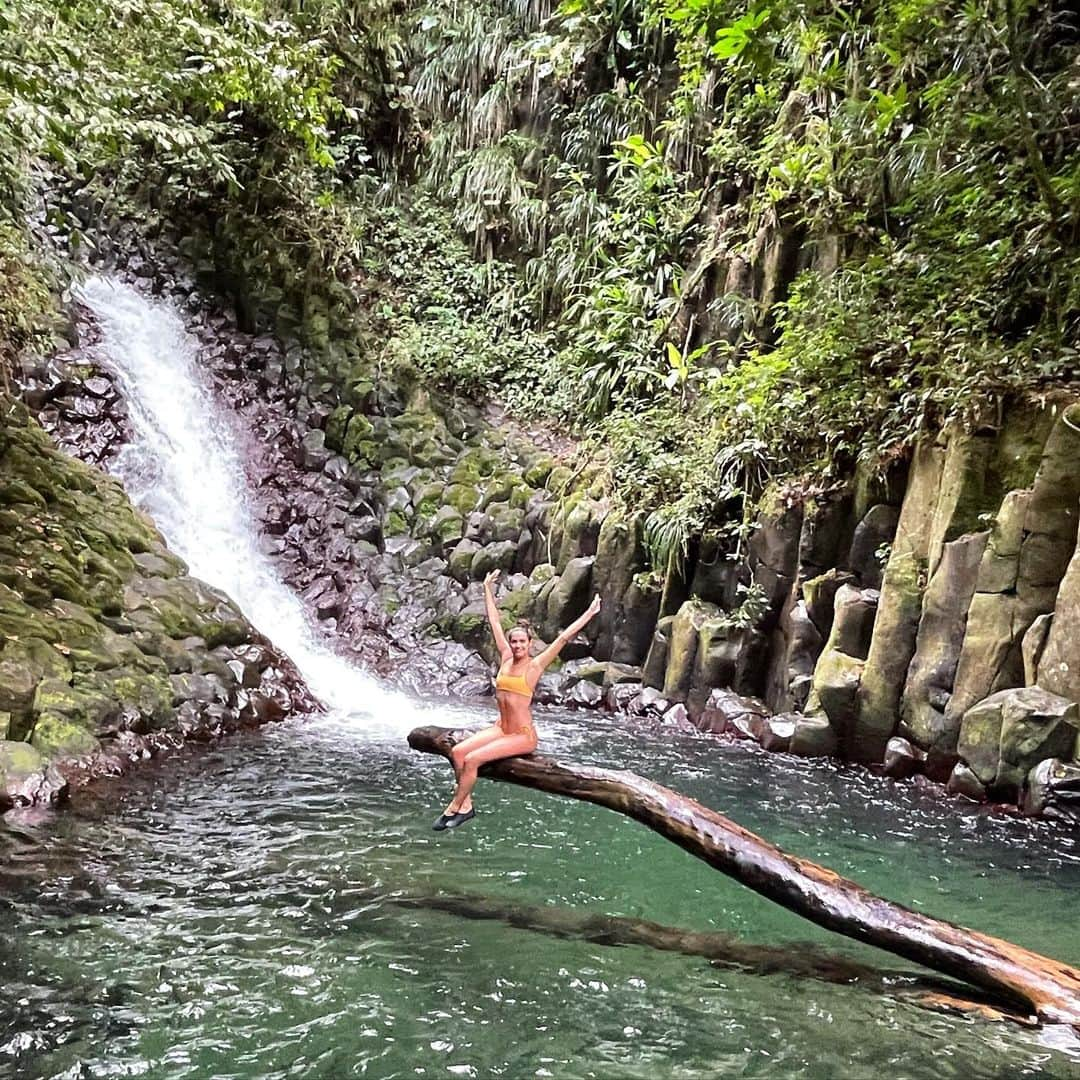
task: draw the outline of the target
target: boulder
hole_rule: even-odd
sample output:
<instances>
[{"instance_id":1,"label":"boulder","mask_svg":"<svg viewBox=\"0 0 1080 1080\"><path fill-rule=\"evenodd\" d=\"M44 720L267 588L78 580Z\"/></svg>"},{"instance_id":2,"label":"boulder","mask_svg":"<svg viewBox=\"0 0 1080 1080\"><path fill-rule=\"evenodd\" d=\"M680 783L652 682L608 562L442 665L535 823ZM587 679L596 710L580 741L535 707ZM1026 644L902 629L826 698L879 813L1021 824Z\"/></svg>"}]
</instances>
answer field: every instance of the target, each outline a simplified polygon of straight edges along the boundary
<instances>
[{"instance_id":1,"label":"boulder","mask_svg":"<svg viewBox=\"0 0 1080 1080\"><path fill-rule=\"evenodd\" d=\"M957 761L946 783L946 790L951 794L960 796L974 802L986 802L987 794L986 789L974 772L961 761Z\"/></svg>"},{"instance_id":2,"label":"boulder","mask_svg":"<svg viewBox=\"0 0 1080 1080\"><path fill-rule=\"evenodd\" d=\"M901 737L893 736L887 743L883 760L884 771L888 776L899 779L904 779L916 774L922 772L926 758L925 752L912 745L908 740Z\"/></svg>"},{"instance_id":3,"label":"boulder","mask_svg":"<svg viewBox=\"0 0 1080 1080\"><path fill-rule=\"evenodd\" d=\"M1076 747L1080 708L1076 703L1035 686L1000 691L969 709L963 716L957 752L992 797L1015 799L1031 769L1043 760L1050 758L1072 758Z\"/></svg>"},{"instance_id":4,"label":"boulder","mask_svg":"<svg viewBox=\"0 0 1080 1080\"><path fill-rule=\"evenodd\" d=\"M688 600L681 605L671 625L663 687L664 695L671 701L685 701L693 683L702 625L711 619L715 619L721 614L717 606L698 600ZM646 670L650 667L647 661Z\"/></svg>"},{"instance_id":5,"label":"boulder","mask_svg":"<svg viewBox=\"0 0 1080 1080\"><path fill-rule=\"evenodd\" d=\"M595 708L603 703L604 693L600 685L589 681L579 680L563 694L562 701L567 705L591 708Z\"/></svg>"},{"instance_id":6,"label":"boulder","mask_svg":"<svg viewBox=\"0 0 1080 1080\"><path fill-rule=\"evenodd\" d=\"M544 614L543 636L551 641L567 626L585 612L592 598L591 582L595 557L589 556L570 559L561 574L554 580L546 599L546 606Z\"/></svg>"},{"instance_id":7,"label":"boulder","mask_svg":"<svg viewBox=\"0 0 1080 1080\"><path fill-rule=\"evenodd\" d=\"M858 716L858 694L866 662L838 651L826 648L816 666L813 683L806 709L807 718L819 718L825 721L832 731L840 746L846 750L850 747Z\"/></svg>"},{"instance_id":8,"label":"boulder","mask_svg":"<svg viewBox=\"0 0 1080 1080\"><path fill-rule=\"evenodd\" d=\"M832 756L836 754L838 747L836 735L825 716L799 716L788 714L794 717L793 723L794 729L790 737L788 751L798 756L811 757Z\"/></svg>"},{"instance_id":9,"label":"boulder","mask_svg":"<svg viewBox=\"0 0 1080 1080\"><path fill-rule=\"evenodd\" d=\"M482 580L491 571L497 569L507 573L512 567L516 551L516 545L509 541L503 541L487 544L474 553L470 566L470 573L473 580Z\"/></svg>"},{"instance_id":10,"label":"boulder","mask_svg":"<svg viewBox=\"0 0 1080 1080\"><path fill-rule=\"evenodd\" d=\"M745 697L725 688L718 688L711 691L704 708L695 720L695 726L703 731L720 734L733 730L748 736L759 727L764 720L771 715L767 706L757 698Z\"/></svg>"},{"instance_id":11,"label":"boulder","mask_svg":"<svg viewBox=\"0 0 1080 1080\"><path fill-rule=\"evenodd\" d=\"M798 714L792 713L787 713L764 718L759 737L762 748L771 752L788 752L797 727Z\"/></svg>"},{"instance_id":12,"label":"boulder","mask_svg":"<svg viewBox=\"0 0 1080 1080\"><path fill-rule=\"evenodd\" d=\"M65 797L68 791L68 783L58 769L53 765L34 747L24 742L0 740L0 810L7 810L13 806L54 803Z\"/></svg>"},{"instance_id":13,"label":"boulder","mask_svg":"<svg viewBox=\"0 0 1080 1080\"><path fill-rule=\"evenodd\" d=\"M1072 824L1080 824L1080 765L1051 757L1039 763L1029 772L1022 801L1022 808L1026 814L1038 815L1065 820Z\"/></svg>"},{"instance_id":14,"label":"boulder","mask_svg":"<svg viewBox=\"0 0 1080 1080\"><path fill-rule=\"evenodd\" d=\"M332 455L332 451L325 444L326 434L320 429L314 428L307 431L301 441L299 451L299 464L308 471L319 472L323 470Z\"/></svg>"},{"instance_id":15,"label":"boulder","mask_svg":"<svg viewBox=\"0 0 1080 1080\"><path fill-rule=\"evenodd\" d=\"M880 593L875 589L869 588L857 589L849 585L842 585L835 594L833 624L827 648L841 652L856 659L865 660L868 654Z\"/></svg>"},{"instance_id":16,"label":"boulder","mask_svg":"<svg viewBox=\"0 0 1080 1080\"><path fill-rule=\"evenodd\" d=\"M474 557L480 550L480 545L474 541L463 539L453 548L448 558L448 574L462 585L472 579L472 565Z\"/></svg>"}]
</instances>

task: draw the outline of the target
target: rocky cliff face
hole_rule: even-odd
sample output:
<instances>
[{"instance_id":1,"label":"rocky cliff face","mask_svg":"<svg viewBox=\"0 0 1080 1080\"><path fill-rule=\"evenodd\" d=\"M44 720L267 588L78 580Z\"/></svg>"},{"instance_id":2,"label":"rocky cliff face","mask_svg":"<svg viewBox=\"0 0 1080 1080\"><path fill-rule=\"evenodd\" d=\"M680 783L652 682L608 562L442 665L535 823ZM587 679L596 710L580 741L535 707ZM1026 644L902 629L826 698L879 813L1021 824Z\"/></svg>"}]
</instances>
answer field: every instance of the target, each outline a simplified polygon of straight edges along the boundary
<instances>
[{"instance_id":1,"label":"rocky cliff face","mask_svg":"<svg viewBox=\"0 0 1080 1080\"><path fill-rule=\"evenodd\" d=\"M397 385L356 365L348 379L328 377L321 350L240 332L232 315L208 312L204 299L174 259L157 266L140 256L134 276L190 311L189 329L203 342L203 360L253 436L251 471L262 503L265 548L322 621L380 671L396 670L420 690L473 695L490 687L480 579L496 566L504 572L500 602L508 623L525 616L548 639L579 614L594 591L604 596L604 612L565 652L566 664L543 681L539 699L653 715L665 722L756 739L767 748L806 755L836 755L879 765L895 775L922 773L970 797L1024 802L1030 810L1064 812L1080 773L1074 770L1079 670L1072 629L1080 616L1080 557L1076 553L1080 416L1074 404L1017 402L975 429L927 433L911 458L880 475L858 473L846 487L813 496L772 491L741 549L723 533L695 538L686 565L662 578L648 571L640 513L613 505L595 467L573 458L571 447L522 431L494 411L437 399L421 386Z\"/></svg>"},{"instance_id":2,"label":"rocky cliff face","mask_svg":"<svg viewBox=\"0 0 1080 1080\"><path fill-rule=\"evenodd\" d=\"M294 384L277 364L260 373L262 392L302 403L310 427L293 429L291 459L303 472L334 477L367 494L362 506L342 507L342 527L356 533L341 561L318 568L318 604L350 632L377 607L390 634L405 628L449 636L474 649L488 648L478 582L494 566L505 571L501 603L508 620L527 616L547 639L579 614L595 590L605 598L603 615L566 651L570 661L543 689L553 699L655 714L667 721L756 738L768 747L807 755L828 754L883 765L898 776L921 772L968 796L1047 806L1048 787L1036 788L1033 771L1051 759L1065 764L1075 758L1078 688L1074 627L1078 617L1077 507L1080 502L1080 413L1074 404L1017 405L975 431L952 429L925 436L910 462L884 477L855 476L847 489L808 500L776 492L738 557L719 536L698 538L686 568L662 581L647 573L639 515L612 507L599 483L498 430L474 410L439 405L426 394L370 385L349 402L306 399L300 363ZM285 547L297 527L295 499L283 490L270 518Z\"/></svg>"},{"instance_id":3,"label":"rocky cliff face","mask_svg":"<svg viewBox=\"0 0 1080 1080\"><path fill-rule=\"evenodd\" d=\"M277 717L306 699L290 666L259 636L224 595L188 575L184 563L172 554L150 522L135 511L116 482L59 451L22 405L0 395L0 808L16 803L50 801L63 794L70 776L118 771L157 748Z\"/></svg>"}]
</instances>

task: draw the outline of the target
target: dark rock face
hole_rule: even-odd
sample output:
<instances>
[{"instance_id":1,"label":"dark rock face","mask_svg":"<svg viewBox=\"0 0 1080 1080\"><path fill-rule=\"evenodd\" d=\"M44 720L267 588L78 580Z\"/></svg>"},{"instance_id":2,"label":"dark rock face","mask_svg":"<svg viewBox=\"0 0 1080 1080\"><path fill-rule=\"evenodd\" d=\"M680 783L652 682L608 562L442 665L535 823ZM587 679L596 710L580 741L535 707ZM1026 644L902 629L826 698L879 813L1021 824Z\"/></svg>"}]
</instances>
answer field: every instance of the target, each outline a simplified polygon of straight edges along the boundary
<instances>
[{"instance_id":1,"label":"dark rock face","mask_svg":"<svg viewBox=\"0 0 1080 1080\"><path fill-rule=\"evenodd\" d=\"M112 772L177 737L203 738L257 721L271 701L279 711L314 707L291 665L265 642L224 595L190 576L146 519L136 514L116 482L58 451L22 407L0 396L0 676L0 804L54 800L64 793L69 772Z\"/></svg>"}]
</instances>

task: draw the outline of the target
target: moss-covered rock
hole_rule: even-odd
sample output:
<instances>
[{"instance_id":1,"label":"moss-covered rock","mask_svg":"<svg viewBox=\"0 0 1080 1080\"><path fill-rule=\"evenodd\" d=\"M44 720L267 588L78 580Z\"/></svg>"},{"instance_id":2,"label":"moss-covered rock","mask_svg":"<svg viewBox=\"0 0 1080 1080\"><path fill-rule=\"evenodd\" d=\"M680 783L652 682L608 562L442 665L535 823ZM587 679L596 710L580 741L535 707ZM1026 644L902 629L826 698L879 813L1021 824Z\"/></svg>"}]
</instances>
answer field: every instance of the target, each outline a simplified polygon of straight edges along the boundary
<instances>
[{"instance_id":1,"label":"moss-covered rock","mask_svg":"<svg viewBox=\"0 0 1080 1080\"><path fill-rule=\"evenodd\" d=\"M1038 687L1007 689L990 696L967 711L963 717L958 744L959 754L991 796L1013 799L1017 797L1031 769L1045 759L1074 757L1080 720L1080 706L1075 702L1050 693Z\"/></svg>"},{"instance_id":2,"label":"moss-covered rock","mask_svg":"<svg viewBox=\"0 0 1080 1080\"><path fill-rule=\"evenodd\" d=\"M37 749L27 743L0 739L0 811L15 805L55 802L66 794L68 785L62 776Z\"/></svg>"},{"instance_id":3,"label":"moss-covered rock","mask_svg":"<svg viewBox=\"0 0 1080 1080\"><path fill-rule=\"evenodd\" d=\"M83 725L66 717L47 713L37 716L30 741L33 748L50 759L64 759L89 757L100 749L101 744Z\"/></svg>"}]
</instances>

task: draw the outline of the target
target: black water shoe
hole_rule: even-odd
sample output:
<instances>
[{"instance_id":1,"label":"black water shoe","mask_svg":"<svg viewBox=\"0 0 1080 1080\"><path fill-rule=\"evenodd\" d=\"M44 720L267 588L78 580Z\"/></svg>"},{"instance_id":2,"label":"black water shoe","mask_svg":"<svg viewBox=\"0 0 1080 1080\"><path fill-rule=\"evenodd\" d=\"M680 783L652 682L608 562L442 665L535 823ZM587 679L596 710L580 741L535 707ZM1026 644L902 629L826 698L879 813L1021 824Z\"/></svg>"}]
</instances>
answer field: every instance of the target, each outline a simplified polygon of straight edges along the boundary
<instances>
[{"instance_id":1,"label":"black water shoe","mask_svg":"<svg viewBox=\"0 0 1080 1080\"><path fill-rule=\"evenodd\" d=\"M446 822L445 828L455 828L461 825L475 817L475 810L471 809L467 812L453 814Z\"/></svg>"},{"instance_id":2,"label":"black water shoe","mask_svg":"<svg viewBox=\"0 0 1080 1080\"><path fill-rule=\"evenodd\" d=\"M434 823L432 827L434 831L442 831L446 829L448 825L457 815L448 815L443 812Z\"/></svg>"}]
</instances>

